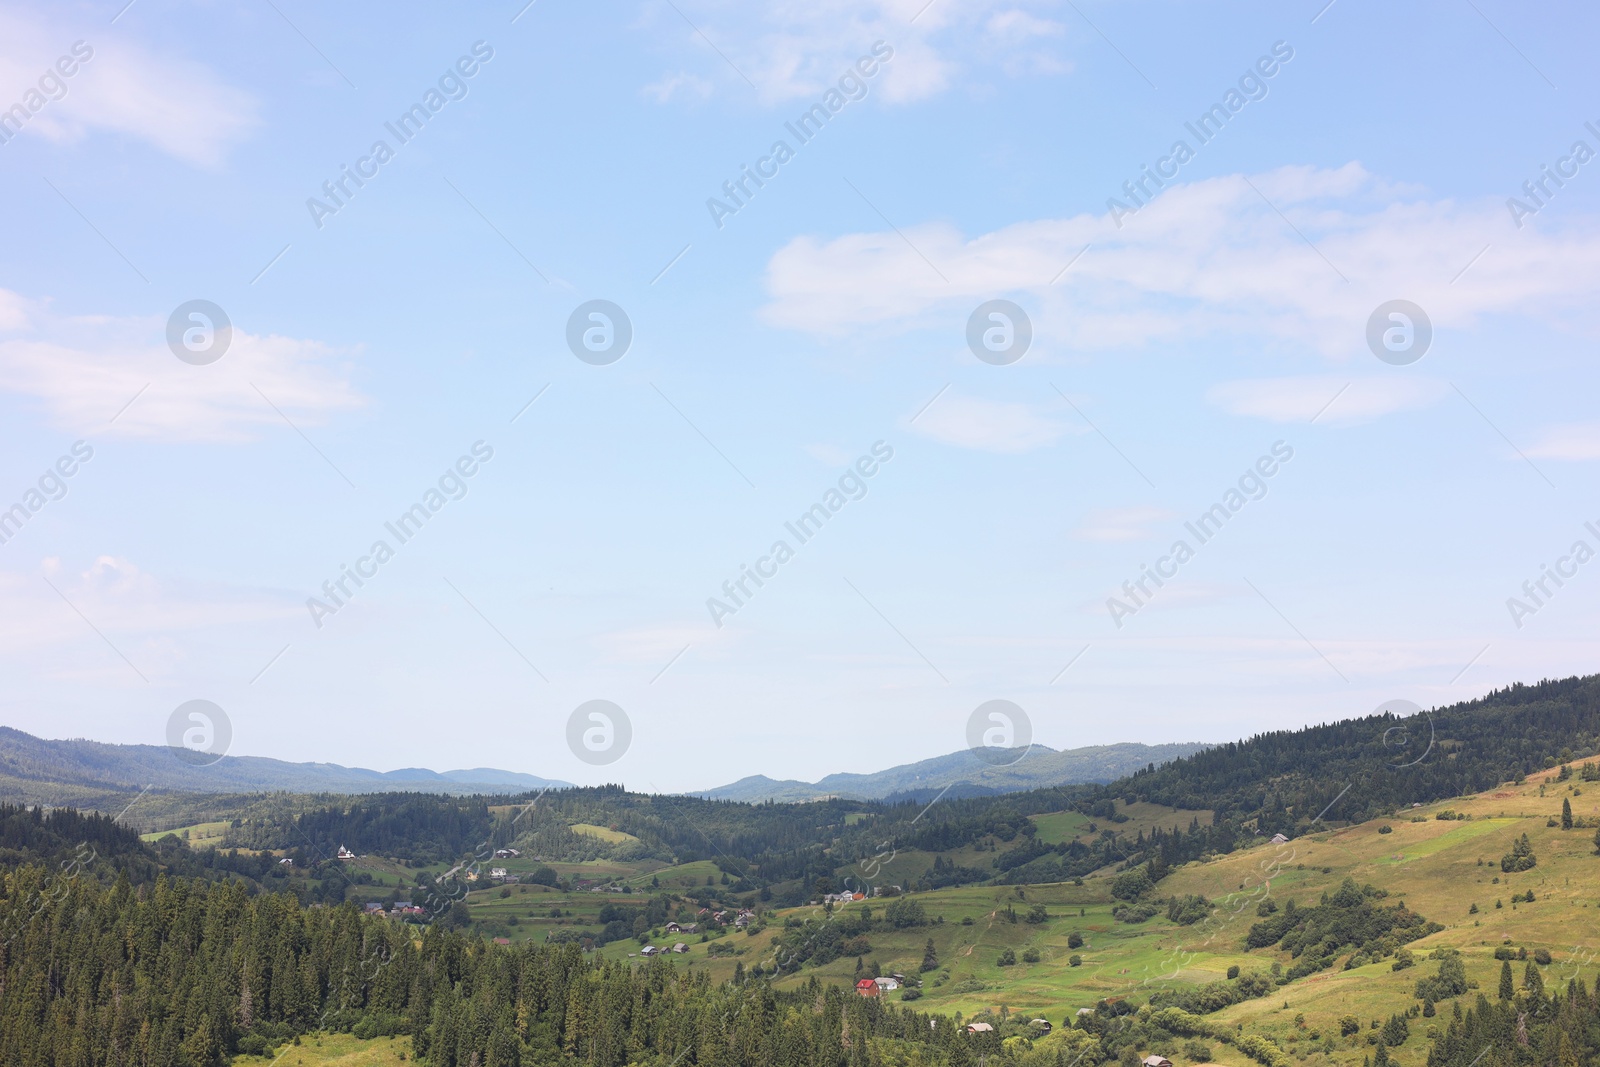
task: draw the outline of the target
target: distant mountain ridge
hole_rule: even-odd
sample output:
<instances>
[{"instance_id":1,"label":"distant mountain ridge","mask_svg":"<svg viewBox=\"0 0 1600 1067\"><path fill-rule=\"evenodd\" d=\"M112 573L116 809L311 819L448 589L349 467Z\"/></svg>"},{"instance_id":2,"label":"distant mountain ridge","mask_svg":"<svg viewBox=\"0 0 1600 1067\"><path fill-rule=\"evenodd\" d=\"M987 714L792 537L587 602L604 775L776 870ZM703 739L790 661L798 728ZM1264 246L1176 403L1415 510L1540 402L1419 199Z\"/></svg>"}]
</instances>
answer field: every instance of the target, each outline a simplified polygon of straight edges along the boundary
<instances>
[{"instance_id":1,"label":"distant mountain ridge","mask_svg":"<svg viewBox=\"0 0 1600 1067\"><path fill-rule=\"evenodd\" d=\"M120 791L150 788L167 791L206 793L290 792L351 794L406 791L458 794L495 793L568 787L571 783L488 767L438 772L418 767L385 772L326 763L295 763L262 757L226 756L211 766L197 767L179 761L165 746L108 744L81 739L45 740L9 727L0 727L0 798L50 803L50 793L75 793L86 789Z\"/></svg>"},{"instance_id":2,"label":"distant mountain ridge","mask_svg":"<svg viewBox=\"0 0 1600 1067\"><path fill-rule=\"evenodd\" d=\"M690 795L708 798L758 803L770 800L782 802L811 801L835 797L866 800L897 799L913 800L928 799L947 789L951 798L991 795L1069 784L1108 783L1154 764L1160 765L1211 747L1202 743L1178 743L1164 744L1120 743L1057 751L1036 743L1011 766L993 766L968 749L871 773L833 773L814 783L791 780L775 780L760 774Z\"/></svg>"}]
</instances>

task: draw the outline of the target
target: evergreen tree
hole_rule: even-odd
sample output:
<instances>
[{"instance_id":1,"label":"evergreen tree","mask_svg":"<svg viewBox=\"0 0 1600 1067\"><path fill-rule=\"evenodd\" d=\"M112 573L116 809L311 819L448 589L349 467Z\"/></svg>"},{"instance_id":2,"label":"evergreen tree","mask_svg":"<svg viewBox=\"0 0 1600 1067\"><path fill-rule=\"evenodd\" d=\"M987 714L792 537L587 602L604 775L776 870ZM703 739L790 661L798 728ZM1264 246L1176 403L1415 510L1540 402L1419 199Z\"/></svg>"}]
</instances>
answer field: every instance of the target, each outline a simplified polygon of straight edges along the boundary
<instances>
[{"instance_id":1,"label":"evergreen tree","mask_svg":"<svg viewBox=\"0 0 1600 1067\"><path fill-rule=\"evenodd\" d=\"M1498 998L1502 1001L1510 1001L1515 996L1514 980L1510 960L1502 961L1498 992Z\"/></svg>"}]
</instances>

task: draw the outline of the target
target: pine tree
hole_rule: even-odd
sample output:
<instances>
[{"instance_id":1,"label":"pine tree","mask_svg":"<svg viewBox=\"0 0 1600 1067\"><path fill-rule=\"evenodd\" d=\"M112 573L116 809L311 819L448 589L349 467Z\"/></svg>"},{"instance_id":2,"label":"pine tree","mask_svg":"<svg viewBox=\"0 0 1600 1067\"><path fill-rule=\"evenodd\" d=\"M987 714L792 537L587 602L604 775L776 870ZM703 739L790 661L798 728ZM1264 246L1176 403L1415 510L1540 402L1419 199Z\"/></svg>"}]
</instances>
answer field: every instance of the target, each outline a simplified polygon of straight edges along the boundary
<instances>
[{"instance_id":1,"label":"pine tree","mask_svg":"<svg viewBox=\"0 0 1600 1067\"><path fill-rule=\"evenodd\" d=\"M1502 961L1502 967L1499 981L1498 996L1499 1001L1509 1001L1513 999L1515 992L1513 975L1509 960Z\"/></svg>"},{"instance_id":2,"label":"pine tree","mask_svg":"<svg viewBox=\"0 0 1600 1067\"><path fill-rule=\"evenodd\" d=\"M1570 799L1563 798L1561 822L1561 827L1563 831L1573 829L1573 818Z\"/></svg>"},{"instance_id":3,"label":"pine tree","mask_svg":"<svg viewBox=\"0 0 1600 1067\"><path fill-rule=\"evenodd\" d=\"M1530 959L1526 963L1522 987L1534 996L1542 996L1544 990L1543 979L1539 969L1534 961Z\"/></svg>"}]
</instances>

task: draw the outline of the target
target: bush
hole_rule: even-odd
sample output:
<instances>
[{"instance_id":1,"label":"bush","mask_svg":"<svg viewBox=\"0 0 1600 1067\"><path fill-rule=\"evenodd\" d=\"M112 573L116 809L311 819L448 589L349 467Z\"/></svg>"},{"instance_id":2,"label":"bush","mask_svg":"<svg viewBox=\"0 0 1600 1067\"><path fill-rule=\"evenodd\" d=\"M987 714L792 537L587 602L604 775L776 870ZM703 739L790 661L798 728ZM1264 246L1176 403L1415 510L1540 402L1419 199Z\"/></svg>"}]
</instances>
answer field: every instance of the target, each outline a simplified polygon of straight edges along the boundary
<instances>
[{"instance_id":1,"label":"bush","mask_svg":"<svg viewBox=\"0 0 1600 1067\"><path fill-rule=\"evenodd\" d=\"M1241 969L1239 965L1232 965L1227 969L1226 976L1229 980L1238 978Z\"/></svg>"},{"instance_id":2,"label":"bush","mask_svg":"<svg viewBox=\"0 0 1600 1067\"><path fill-rule=\"evenodd\" d=\"M923 995L921 989L911 988L905 988L901 995L901 1001L913 1001L918 999Z\"/></svg>"},{"instance_id":3,"label":"bush","mask_svg":"<svg viewBox=\"0 0 1600 1067\"><path fill-rule=\"evenodd\" d=\"M1041 954L1036 948L1028 948L1022 955L1022 961L1026 963L1037 963L1041 961Z\"/></svg>"},{"instance_id":4,"label":"bush","mask_svg":"<svg viewBox=\"0 0 1600 1067\"><path fill-rule=\"evenodd\" d=\"M1500 865L1503 872L1511 873L1529 870L1536 866L1537 860L1533 852L1528 836L1524 833L1513 845L1511 852L1502 857Z\"/></svg>"},{"instance_id":5,"label":"bush","mask_svg":"<svg viewBox=\"0 0 1600 1067\"><path fill-rule=\"evenodd\" d=\"M1072 955L1069 959L1069 966L1074 967L1082 966L1082 957L1079 955Z\"/></svg>"},{"instance_id":6,"label":"bush","mask_svg":"<svg viewBox=\"0 0 1600 1067\"><path fill-rule=\"evenodd\" d=\"M1191 925L1205 919L1210 914L1211 904L1204 896L1188 895L1181 898L1174 897L1168 902L1167 915L1168 919L1181 925Z\"/></svg>"},{"instance_id":7,"label":"bush","mask_svg":"<svg viewBox=\"0 0 1600 1067\"><path fill-rule=\"evenodd\" d=\"M1457 996L1467 991L1468 987L1464 966L1458 954L1440 959L1439 971L1435 976L1418 980L1416 986L1416 997L1425 1001L1433 1002Z\"/></svg>"},{"instance_id":8,"label":"bush","mask_svg":"<svg viewBox=\"0 0 1600 1067\"><path fill-rule=\"evenodd\" d=\"M1235 1045L1239 1051L1268 1067L1291 1067L1291 1062L1282 1049L1269 1039L1251 1034L1247 1034L1236 1038Z\"/></svg>"},{"instance_id":9,"label":"bush","mask_svg":"<svg viewBox=\"0 0 1600 1067\"><path fill-rule=\"evenodd\" d=\"M1084 943L1084 939L1081 933L1074 931L1069 934L1068 939L1068 945L1069 949L1076 949L1081 947Z\"/></svg>"},{"instance_id":10,"label":"bush","mask_svg":"<svg viewBox=\"0 0 1600 1067\"><path fill-rule=\"evenodd\" d=\"M1120 904L1113 906L1112 915L1115 920L1131 924L1142 923L1155 915L1160 909L1154 904L1147 902L1133 904Z\"/></svg>"},{"instance_id":11,"label":"bush","mask_svg":"<svg viewBox=\"0 0 1600 1067\"><path fill-rule=\"evenodd\" d=\"M1141 866L1117 876L1112 882L1111 891L1112 896L1121 900L1131 901L1136 900L1154 888L1154 884L1145 868Z\"/></svg>"},{"instance_id":12,"label":"bush","mask_svg":"<svg viewBox=\"0 0 1600 1067\"><path fill-rule=\"evenodd\" d=\"M919 901L905 897L893 899L885 910L885 919L893 926L900 929L922 925L926 922L924 905Z\"/></svg>"},{"instance_id":13,"label":"bush","mask_svg":"<svg viewBox=\"0 0 1600 1067\"><path fill-rule=\"evenodd\" d=\"M1005 949L997 961L997 965L1002 967L1015 965L1017 961L1015 953L1012 949Z\"/></svg>"}]
</instances>

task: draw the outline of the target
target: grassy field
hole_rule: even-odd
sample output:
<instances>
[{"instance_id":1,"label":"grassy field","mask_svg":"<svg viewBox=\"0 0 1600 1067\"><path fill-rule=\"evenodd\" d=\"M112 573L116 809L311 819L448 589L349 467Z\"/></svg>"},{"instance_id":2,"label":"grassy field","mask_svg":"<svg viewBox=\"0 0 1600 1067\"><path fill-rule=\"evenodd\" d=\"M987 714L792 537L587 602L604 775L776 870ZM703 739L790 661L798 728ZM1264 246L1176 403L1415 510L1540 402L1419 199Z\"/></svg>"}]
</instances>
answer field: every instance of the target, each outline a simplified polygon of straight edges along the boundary
<instances>
[{"instance_id":1,"label":"grassy field","mask_svg":"<svg viewBox=\"0 0 1600 1067\"><path fill-rule=\"evenodd\" d=\"M1160 885L1159 895L1202 894L1218 905L1209 920L1183 927L1159 915L1135 926L1112 920L1108 871L1079 886L963 887L918 894L932 925L895 932L873 932L863 965L916 975L930 938L941 966L925 974L919 1009L968 1015L1002 1007L1060 1022L1105 996L1128 996L1141 1003L1161 988L1193 986L1224 978L1231 965L1248 972L1292 961L1287 952L1245 950L1243 942L1263 898L1313 905L1348 877L1380 888L1445 929L1412 945L1416 966L1396 971L1391 959L1347 971L1333 969L1298 980L1265 997L1229 1007L1209 1019L1274 1038L1297 1061L1354 1067L1373 1052L1365 1042L1371 1023L1413 1007L1415 981L1438 970L1426 956L1438 946L1461 951L1469 979L1492 994L1500 974L1495 947L1547 949L1555 959L1544 971L1548 985L1582 971L1591 982L1600 959L1600 867L1592 829L1566 831L1547 825L1568 798L1577 817L1600 817L1600 786L1554 782L1554 769L1480 795L1413 809L1379 820L1292 841L1284 846L1261 845L1177 869ZM711 957L711 945L693 943L685 961L718 979L770 957L781 921L759 935L732 934L720 939L734 954ZM1135 804L1119 831L1186 823L1196 814ZM1089 819L1071 812L1035 817L1045 840L1066 840L1086 830ZM1412 1019L1411 1038L1393 1054L1399 1064L1419 1064L1439 1019ZM1539 860L1533 871L1504 875L1498 861L1525 832ZM848 956L779 983L794 986L815 974L842 985L854 984L856 959ZM886 869L924 870L932 856L900 852ZM1361 1034L1333 1041L1346 1014L1361 1020ZM1042 902L1050 917L1041 924L1026 923L1028 910ZM1532 889L1536 902L1511 904L1511 897ZM1438 820L1435 815L1448 809L1471 820ZM1019 960L1002 967L998 958L1009 948ZM784 915L820 915L820 909L791 909ZM1073 932L1085 939L1080 949L1067 948ZM986 863L989 853L974 852L968 863ZM1038 963L1022 962L1029 949L1039 953ZM636 951L636 942L606 952ZM1523 962L1513 963L1519 983Z\"/></svg>"},{"instance_id":2,"label":"grassy field","mask_svg":"<svg viewBox=\"0 0 1600 1067\"><path fill-rule=\"evenodd\" d=\"M409 1037L378 1038L364 1041L347 1034L323 1033L302 1038L302 1044L280 1046L275 1057L237 1056L232 1062L235 1067L267 1067L275 1062L281 1067L388 1067L414 1063Z\"/></svg>"},{"instance_id":3,"label":"grassy field","mask_svg":"<svg viewBox=\"0 0 1600 1067\"><path fill-rule=\"evenodd\" d=\"M175 829L142 834L141 839L147 842L154 842L172 832L184 840L191 848L200 849L220 845L230 825L227 820L220 820L193 824Z\"/></svg>"},{"instance_id":4,"label":"grassy field","mask_svg":"<svg viewBox=\"0 0 1600 1067\"><path fill-rule=\"evenodd\" d=\"M1415 981L1437 971L1428 954L1439 947L1461 951L1470 982L1492 995L1500 973L1495 948L1549 950L1554 960L1544 971L1549 986L1582 972L1592 982L1600 959L1600 867L1592 829L1560 830L1558 820L1564 798L1580 819L1600 819L1600 783L1556 782L1554 769L1510 785L1274 846L1267 842L1175 869L1158 887L1158 897L1201 894L1217 905L1208 919L1183 927L1159 914L1138 925L1113 920L1109 870L1076 885L970 886L915 893L929 920L924 926L871 932L859 966L921 977L920 1010L963 1015L1001 1009L1062 1023L1103 997L1127 996L1141 1003L1163 988L1196 986L1224 978L1232 966L1247 973L1292 963L1287 953L1243 948L1261 900L1313 905L1347 878L1377 886L1444 929L1410 946L1416 965L1396 971L1390 958L1352 970L1329 969L1207 1017L1211 1023L1272 1037L1297 1063L1356 1067L1373 1051L1366 1043L1371 1023L1415 1006ZM494 863L520 875L548 865L565 878L626 885L627 893L565 890L533 884L475 889L467 900L482 932L542 943L551 932L598 929L601 909L699 890L728 899L721 870L711 861L544 863L527 855ZM738 966L770 965L785 919L823 919L823 908L805 907L770 914L763 928L717 936L655 934L653 944L688 946L673 963L725 981ZM1119 823L1066 811L1033 816L1039 838L1051 844L1088 838L1091 825L1129 835L1210 821L1210 813L1118 802ZM357 1067L400 1063L409 1050L403 1039L360 1042L346 1035L327 1035L290 1049L279 1063ZM372 900L413 884L419 870L373 856L348 865L373 879L351 896ZM876 882L894 884L916 879L932 865L935 854L906 849L883 858ZM842 986L854 985L859 960L854 954L779 980L789 988L816 976ZM1408 1042L1392 1052L1397 1064L1419 1067L1438 1019L1416 1018ZM1008 843L985 840L942 855L960 865L985 868ZM1532 844L1538 866L1522 873L1503 874L1498 861L1524 833ZM204 822L185 827L195 847L219 840L226 823ZM631 937L600 948L607 959L637 959L640 943ZM579 823L573 830L617 845L635 839L606 827ZM1361 1022L1360 1034L1340 1038L1339 1021L1348 1014ZM880 917L887 902L879 897L844 908L870 907ZM919 970L930 940L939 966ZM1044 922L1026 921L1035 905L1045 906ZM1536 900L1511 902L1531 890ZM1446 1022L1452 1005L1438 1005Z\"/></svg>"}]
</instances>

